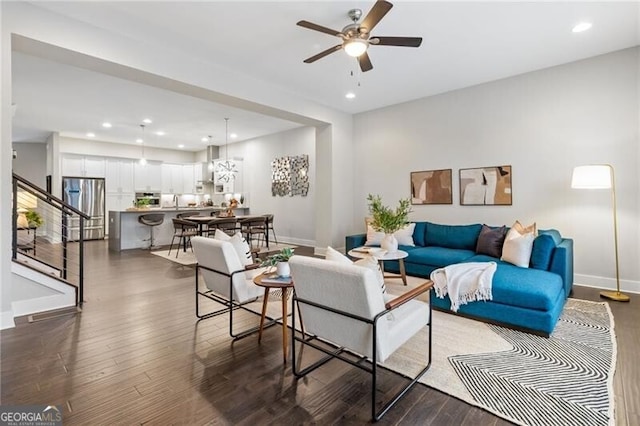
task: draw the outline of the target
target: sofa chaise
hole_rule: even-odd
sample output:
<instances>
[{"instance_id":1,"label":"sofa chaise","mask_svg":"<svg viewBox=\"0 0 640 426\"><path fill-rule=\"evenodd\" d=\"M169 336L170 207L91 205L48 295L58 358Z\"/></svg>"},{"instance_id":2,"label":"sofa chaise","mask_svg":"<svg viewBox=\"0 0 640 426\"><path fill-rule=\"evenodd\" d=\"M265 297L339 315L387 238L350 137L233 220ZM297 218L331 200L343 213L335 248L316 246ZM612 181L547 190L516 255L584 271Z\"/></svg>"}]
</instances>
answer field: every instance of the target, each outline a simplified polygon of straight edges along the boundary
<instances>
[{"instance_id":1,"label":"sofa chaise","mask_svg":"<svg viewBox=\"0 0 640 426\"><path fill-rule=\"evenodd\" d=\"M492 283L492 301L473 302L460 306L458 314L480 320L527 331L548 337L554 329L573 284L573 240L562 237L557 230L540 230L533 244L530 267L526 268L513 265L491 256L475 253L477 241L482 228L481 224L461 225L445 225L428 222L416 222L413 235L414 246L402 245L398 248L409 253L404 260L407 275L428 278L433 270L453 264L468 262L496 262L497 266ZM366 234L346 236L346 251L366 244ZM432 293L431 298L434 309L450 312L451 301L448 296L441 300ZM386 261L385 269L392 272L399 272L399 261Z\"/></svg>"}]
</instances>

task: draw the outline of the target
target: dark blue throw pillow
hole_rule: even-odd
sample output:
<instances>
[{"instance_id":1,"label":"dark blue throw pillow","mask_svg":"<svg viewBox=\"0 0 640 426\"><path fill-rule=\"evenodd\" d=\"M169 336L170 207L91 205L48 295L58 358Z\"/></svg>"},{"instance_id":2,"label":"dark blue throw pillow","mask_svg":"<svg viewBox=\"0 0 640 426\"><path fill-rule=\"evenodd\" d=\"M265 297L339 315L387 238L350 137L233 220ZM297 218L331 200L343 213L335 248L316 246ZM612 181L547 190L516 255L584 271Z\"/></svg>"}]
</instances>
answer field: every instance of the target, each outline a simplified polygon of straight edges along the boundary
<instances>
[{"instance_id":1,"label":"dark blue throw pillow","mask_svg":"<svg viewBox=\"0 0 640 426\"><path fill-rule=\"evenodd\" d=\"M556 244L553 237L548 234L541 234L535 238L531 255L530 266L533 268L543 270L548 270Z\"/></svg>"}]
</instances>

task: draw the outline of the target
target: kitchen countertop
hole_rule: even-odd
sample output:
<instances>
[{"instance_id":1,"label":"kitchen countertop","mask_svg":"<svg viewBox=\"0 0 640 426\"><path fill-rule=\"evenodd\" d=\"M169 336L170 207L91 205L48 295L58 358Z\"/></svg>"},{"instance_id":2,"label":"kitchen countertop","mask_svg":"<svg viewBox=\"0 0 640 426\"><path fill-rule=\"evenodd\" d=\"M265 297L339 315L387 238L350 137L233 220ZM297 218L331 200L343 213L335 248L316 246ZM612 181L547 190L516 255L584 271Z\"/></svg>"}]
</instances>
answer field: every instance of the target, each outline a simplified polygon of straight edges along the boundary
<instances>
[{"instance_id":1,"label":"kitchen countertop","mask_svg":"<svg viewBox=\"0 0 640 426\"><path fill-rule=\"evenodd\" d=\"M189 211L196 211L219 210L226 210L226 207L215 206L193 207L180 206L179 208L173 207L151 208L129 208L124 211L120 211L123 213L137 213L146 212L150 213L157 212L166 212ZM247 209L250 207L238 207L233 210L241 209Z\"/></svg>"}]
</instances>

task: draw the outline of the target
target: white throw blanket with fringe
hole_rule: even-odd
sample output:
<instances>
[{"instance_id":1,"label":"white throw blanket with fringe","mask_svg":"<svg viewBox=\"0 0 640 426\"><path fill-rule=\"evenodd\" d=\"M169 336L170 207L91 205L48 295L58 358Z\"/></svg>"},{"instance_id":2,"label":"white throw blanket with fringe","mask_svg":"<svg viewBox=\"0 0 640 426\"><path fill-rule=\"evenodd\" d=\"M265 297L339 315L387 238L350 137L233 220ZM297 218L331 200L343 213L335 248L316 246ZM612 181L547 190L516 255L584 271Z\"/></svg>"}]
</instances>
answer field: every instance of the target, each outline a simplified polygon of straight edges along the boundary
<instances>
[{"instance_id":1,"label":"white throw blanket with fringe","mask_svg":"<svg viewBox=\"0 0 640 426\"><path fill-rule=\"evenodd\" d=\"M460 306L473 301L492 300L492 279L497 267L496 262L472 262L456 264L434 270L429 276L434 283L434 288L437 297L442 298L449 295L451 302L451 310L456 313Z\"/></svg>"}]
</instances>

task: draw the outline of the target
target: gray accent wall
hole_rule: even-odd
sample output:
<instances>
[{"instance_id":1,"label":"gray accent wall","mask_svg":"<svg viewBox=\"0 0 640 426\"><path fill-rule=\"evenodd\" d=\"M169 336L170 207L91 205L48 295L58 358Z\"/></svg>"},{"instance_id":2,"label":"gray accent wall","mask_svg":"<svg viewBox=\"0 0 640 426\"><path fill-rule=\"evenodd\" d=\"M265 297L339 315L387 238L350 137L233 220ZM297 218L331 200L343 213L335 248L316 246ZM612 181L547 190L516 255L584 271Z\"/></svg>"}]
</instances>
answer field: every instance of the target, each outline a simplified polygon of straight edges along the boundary
<instances>
[{"instance_id":1,"label":"gray accent wall","mask_svg":"<svg viewBox=\"0 0 640 426\"><path fill-rule=\"evenodd\" d=\"M606 190L576 190L569 188L573 166L597 163L610 163L615 167L617 183L621 285L628 290L640 292L640 259L639 120L639 48L632 48L596 57L356 115L354 119L355 149L354 183L356 200L353 231L363 231L362 219L367 213L365 197L369 193L379 193L387 204L395 204L399 198L410 196L409 173L413 171L452 168L453 172L453 205L413 206L412 219L451 224L482 223L510 226L516 219L526 224L536 222L539 228L556 228L564 235L575 239L575 283L604 287L615 287L615 270L611 192ZM513 171L513 206L460 206L458 169L511 164Z\"/></svg>"}]
</instances>

